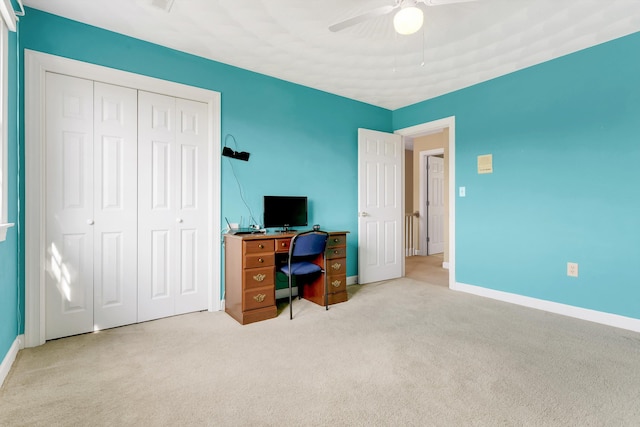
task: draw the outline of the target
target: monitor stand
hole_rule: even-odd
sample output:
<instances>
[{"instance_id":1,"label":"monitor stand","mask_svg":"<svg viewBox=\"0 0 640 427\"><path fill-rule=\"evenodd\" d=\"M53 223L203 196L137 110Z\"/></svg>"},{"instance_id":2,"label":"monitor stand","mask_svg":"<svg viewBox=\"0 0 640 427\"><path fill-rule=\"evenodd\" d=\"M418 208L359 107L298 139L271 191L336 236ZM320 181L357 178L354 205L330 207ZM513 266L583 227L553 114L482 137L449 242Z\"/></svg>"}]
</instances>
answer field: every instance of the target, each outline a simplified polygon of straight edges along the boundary
<instances>
[{"instance_id":1,"label":"monitor stand","mask_svg":"<svg viewBox=\"0 0 640 427\"><path fill-rule=\"evenodd\" d=\"M289 227L288 226L284 226L282 229L278 230L276 230L277 232L284 233L295 232L296 230Z\"/></svg>"}]
</instances>

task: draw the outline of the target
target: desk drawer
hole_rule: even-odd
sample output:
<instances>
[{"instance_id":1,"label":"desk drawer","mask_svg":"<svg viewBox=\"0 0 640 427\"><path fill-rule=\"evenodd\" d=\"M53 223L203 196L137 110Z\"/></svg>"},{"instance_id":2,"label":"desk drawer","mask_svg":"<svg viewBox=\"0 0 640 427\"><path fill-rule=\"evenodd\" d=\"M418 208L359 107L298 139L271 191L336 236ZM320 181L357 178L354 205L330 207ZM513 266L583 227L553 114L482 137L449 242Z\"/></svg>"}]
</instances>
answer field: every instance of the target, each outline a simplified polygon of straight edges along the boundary
<instances>
[{"instance_id":1,"label":"desk drawer","mask_svg":"<svg viewBox=\"0 0 640 427\"><path fill-rule=\"evenodd\" d=\"M346 258L339 258L335 259L327 260L327 271L329 275L346 275Z\"/></svg>"},{"instance_id":2,"label":"desk drawer","mask_svg":"<svg viewBox=\"0 0 640 427\"><path fill-rule=\"evenodd\" d=\"M263 287L249 290L245 291L243 297L243 310L250 310L267 307L275 305L275 292L273 286L266 286L268 287Z\"/></svg>"},{"instance_id":3,"label":"desk drawer","mask_svg":"<svg viewBox=\"0 0 640 427\"><path fill-rule=\"evenodd\" d=\"M244 254L253 254L274 252L274 239L267 239L265 240L257 240L245 241L243 242L244 246Z\"/></svg>"},{"instance_id":4,"label":"desk drawer","mask_svg":"<svg viewBox=\"0 0 640 427\"><path fill-rule=\"evenodd\" d=\"M258 268L246 269L244 272L244 289L247 290L253 288L263 287L268 286L273 286L275 273L274 268L276 267L270 266L272 267Z\"/></svg>"},{"instance_id":5,"label":"desk drawer","mask_svg":"<svg viewBox=\"0 0 640 427\"><path fill-rule=\"evenodd\" d=\"M345 258L346 256L346 248L344 247L334 247L330 248L327 248L325 255L327 259Z\"/></svg>"},{"instance_id":6,"label":"desk drawer","mask_svg":"<svg viewBox=\"0 0 640 427\"><path fill-rule=\"evenodd\" d=\"M329 276L327 284L328 288L328 292L329 294L342 292L346 291L346 275L338 275L336 276Z\"/></svg>"},{"instance_id":7,"label":"desk drawer","mask_svg":"<svg viewBox=\"0 0 640 427\"><path fill-rule=\"evenodd\" d=\"M336 234L334 235L330 235L328 240L327 243L327 248L331 248L339 246L346 246L346 234Z\"/></svg>"},{"instance_id":8,"label":"desk drawer","mask_svg":"<svg viewBox=\"0 0 640 427\"><path fill-rule=\"evenodd\" d=\"M278 252L284 252L288 253L289 251L290 246L291 238L285 238L287 239L282 238L284 239L276 239L275 242L275 251Z\"/></svg>"},{"instance_id":9,"label":"desk drawer","mask_svg":"<svg viewBox=\"0 0 640 427\"><path fill-rule=\"evenodd\" d=\"M273 266L275 262L275 256L273 252L271 253L260 254L252 255L247 255L245 258L245 263L244 268L257 268L262 267Z\"/></svg>"}]
</instances>

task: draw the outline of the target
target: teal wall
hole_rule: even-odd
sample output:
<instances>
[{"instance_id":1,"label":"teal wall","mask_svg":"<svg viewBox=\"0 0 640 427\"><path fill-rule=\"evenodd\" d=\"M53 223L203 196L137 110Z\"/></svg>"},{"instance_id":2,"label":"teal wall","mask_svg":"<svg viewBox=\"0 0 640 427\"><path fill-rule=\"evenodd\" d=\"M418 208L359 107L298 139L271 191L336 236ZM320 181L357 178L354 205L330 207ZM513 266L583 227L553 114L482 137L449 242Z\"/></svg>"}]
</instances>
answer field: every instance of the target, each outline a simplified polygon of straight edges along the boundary
<instances>
[{"instance_id":1,"label":"teal wall","mask_svg":"<svg viewBox=\"0 0 640 427\"><path fill-rule=\"evenodd\" d=\"M262 195L305 195L309 197L310 224L318 223L326 229L351 231L348 239L349 275L357 275L357 128L362 127L386 131L391 130L391 112L387 110L173 50L55 16L33 9L27 9L27 15L22 20L21 47L220 92L222 107L221 119L223 142L225 134L233 134L238 150L252 153L249 162L231 160L248 206L244 206L229 160L222 161L222 217L228 217L231 222L249 221L249 208L258 222L262 222ZM228 144L236 148L229 138Z\"/></svg>"},{"instance_id":2,"label":"teal wall","mask_svg":"<svg viewBox=\"0 0 640 427\"><path fill-rule=\"evenodd\" d=\"M252 153L249 162L223 159L222 164L222 216L233 222L249 223L249 208L258 222L262 222L262 195L305 195L309 197L310 224L320 223L324 229L349 231L348 244L348 275L357 275L357 129L361 127L385 131L391 131L391 112L387 110L169 49L28 8L20 20L18 36L12 35L12 57L16 58L16 39L20 44L20 63L23 59L24 48L221 92L221 117L222 135L232 134L237 142L237 149ZM24 234L15 227L10 229L7 241L0 244L0 361L24 326L24 257L19 254L24 246ZM11 86L13 91L9 107L12 138L9 155L10 189L9 221L24 220L24 176L17 168L24 172L24 139L17 137L16 114L23 107L17 107L16 62L13 62ZM240 197L238 182L242 189L248 208ZM22 78L20 84L20 97L24 96ZM233 162L237 183L229 162ZM19 130L24 134L24 119ZM229 146L236 148L232 140L228 139ZM24 71L21 64L20 77Z\"/></svg>"},{"instance_id":3,"label":"teal wall","mask_svg":"<svg viewBox=\"0 0 640 427\"><path fill-rule=\"evenodd\" d=\"M456 117L456 187L466 186L466 198L456 197L456 281L463 283L640 319L640 98L640 33L628 36L474 86L394 111L392 128L399 129L449 116ZM477 155L493 154L494 174L477 175ZM568 261L579 263L579 278L565 276Z\"/></svg>"},{"instance_id":4,"label":"teal wall","mask_svg":"<svg viewBox=\"0 0 640 427\"><path fill-rule=\"evenodd\" d=\"M18 308L19 300L18 294L19 288L18 274L19 270L18 225L18 167L17 120L17 70L16 66L17 42L17 37L15 33L9 33L8 43L9 67L9 77L8 84L9 90L8 117L8 221L17 225L8 229L6 241L0 242L0 363L17 336L22 333L23 320Z\"/></svg>"}]
</instances>

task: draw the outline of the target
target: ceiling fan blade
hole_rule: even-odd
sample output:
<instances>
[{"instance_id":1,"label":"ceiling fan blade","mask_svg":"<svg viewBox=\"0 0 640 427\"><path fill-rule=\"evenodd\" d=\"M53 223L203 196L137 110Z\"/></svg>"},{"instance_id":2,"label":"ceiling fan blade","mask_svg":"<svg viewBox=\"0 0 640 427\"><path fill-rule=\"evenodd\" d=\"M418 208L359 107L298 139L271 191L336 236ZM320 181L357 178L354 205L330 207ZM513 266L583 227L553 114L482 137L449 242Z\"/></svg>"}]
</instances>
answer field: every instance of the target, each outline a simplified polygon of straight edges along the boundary
<instances>
[{"instance_id":1,"label":"ceiling fan blade","mask_svg":"<svg viewBox=\"0 0 640 427\"><path fill-rule=\"evenodd\" d=\"M421 2L428 6L436 6L453 4L460 3L474 2L478 0L421 0Z\"/></svg>"},{"instance_id":2,"label":"ceiling fan blade","mask_svg":"<svg viewBox=\"0 0 640 427\"><path fill-rule=\"evenodd\" d=\"M365 13L345 20L329 26L329 30L333 32L339 31L351 26L355 25L373 18L385 15L391 12L396 9L399 5L390 5L374 9L370 11Z\"/></svg>"}]
</instances>

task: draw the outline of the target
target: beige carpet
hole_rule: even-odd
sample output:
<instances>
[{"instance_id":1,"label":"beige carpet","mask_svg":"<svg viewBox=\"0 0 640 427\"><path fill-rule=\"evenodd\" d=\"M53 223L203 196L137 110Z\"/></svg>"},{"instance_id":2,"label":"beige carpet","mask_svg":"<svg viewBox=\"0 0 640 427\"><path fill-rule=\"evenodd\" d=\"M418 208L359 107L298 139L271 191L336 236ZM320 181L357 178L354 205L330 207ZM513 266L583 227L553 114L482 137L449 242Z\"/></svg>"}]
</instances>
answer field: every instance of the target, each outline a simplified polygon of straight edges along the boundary
<instances>
[{"instance_id":1,"label":"beige carpet","mask_svg":"<svg viewBox=\"0 0 640 427\"><path fill-rule=\"evenodd\" d=\"M277 318L242 327L225 313L196 313L49 342L45 345L21 351L0 393L0 424L4 426L127 426L131 425L290 426L469 426L640 426L640 334L451 291L443 287L407 278L350 288L350 301L331 307L329 311L303 300L294 302L294 321L289 320L285 309Z\"/></svg>"}]
</instances>

